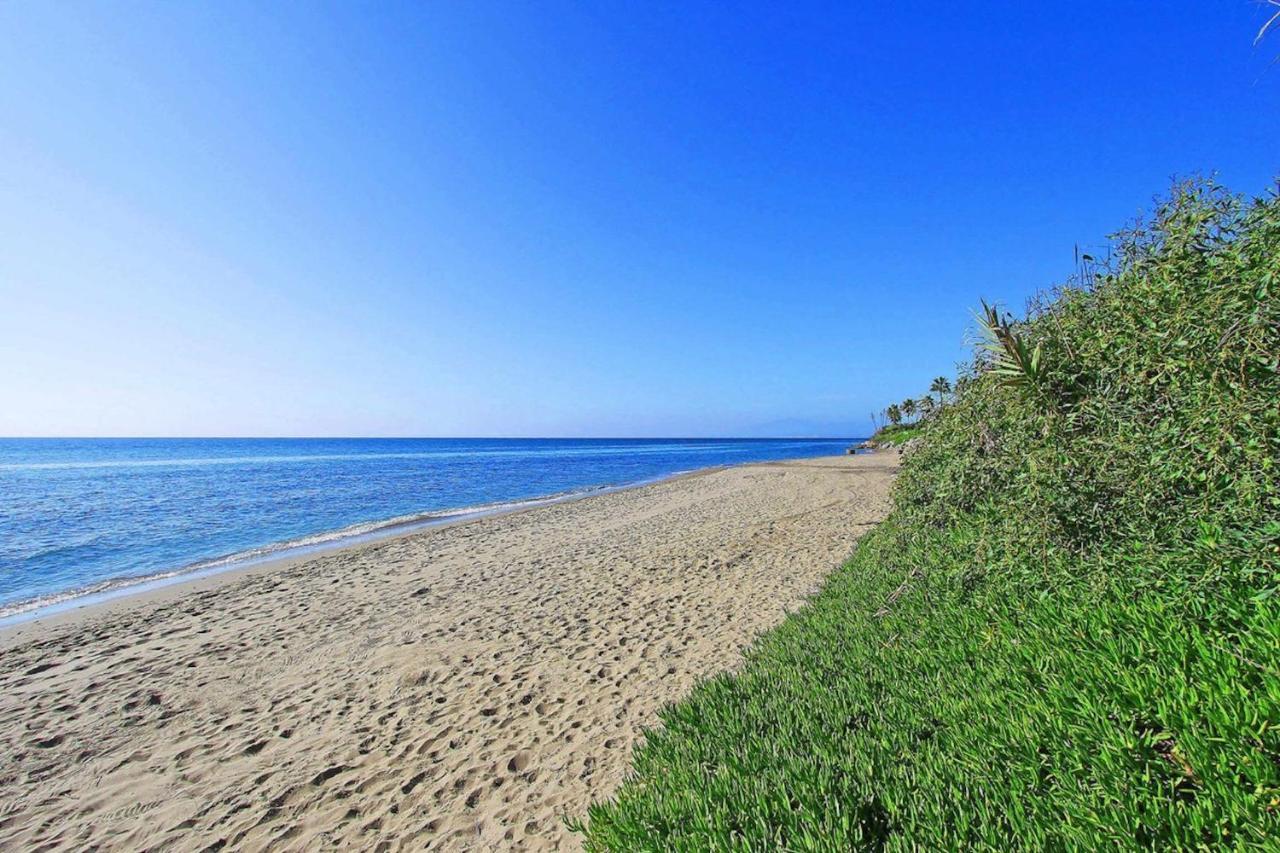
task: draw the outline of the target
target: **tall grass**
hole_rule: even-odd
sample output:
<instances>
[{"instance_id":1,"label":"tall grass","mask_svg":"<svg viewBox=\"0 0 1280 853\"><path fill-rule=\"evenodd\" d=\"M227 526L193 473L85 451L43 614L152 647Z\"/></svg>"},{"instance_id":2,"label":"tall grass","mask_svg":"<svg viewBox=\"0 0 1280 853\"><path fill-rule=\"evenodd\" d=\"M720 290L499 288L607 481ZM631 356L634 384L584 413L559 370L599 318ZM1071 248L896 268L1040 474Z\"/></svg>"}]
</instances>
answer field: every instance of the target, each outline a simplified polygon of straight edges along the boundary
<instances>
[{"instance_id":1,"label":"tall grass","mask_svg":"<svg viewBox=\"0 0 1280 853\"><path fill-rule=\"evenodd\" d=\"M712 679L663 714L663 724L634 755L634 774L611 801L593 806L583 832L591 849L907 849L1280 848L1280 200L1246 200L1199 181L1178 186L1148 221L1118 236L1111 269L1038 300L1024 318L984 314L992 337L958 384L955 400L928 422L896 485L895 508L809 606L760 640L740 672Z\"/></svg>"}]
</instances>

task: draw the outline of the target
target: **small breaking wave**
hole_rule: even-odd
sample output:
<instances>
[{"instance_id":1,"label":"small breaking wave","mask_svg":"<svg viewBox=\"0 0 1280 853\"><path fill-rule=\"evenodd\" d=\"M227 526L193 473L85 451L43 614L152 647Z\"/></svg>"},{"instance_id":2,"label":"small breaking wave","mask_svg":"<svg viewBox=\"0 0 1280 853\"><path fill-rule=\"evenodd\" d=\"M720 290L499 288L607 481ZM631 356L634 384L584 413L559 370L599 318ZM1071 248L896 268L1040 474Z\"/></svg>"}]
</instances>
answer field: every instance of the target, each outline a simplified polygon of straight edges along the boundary
<instances>
[{"instance_id":1,"label":"small breaking wave","mask_svg":"<svg viewBox=\"0 0 1280 853\"><path fill-rule=\"evenodd\" d=\"M658 454L684 454L718 452L728 453L749 451L751 446L732 442L716 444L687 444L677 443L640 446L620 445L599 445L531 450L480 449L409 452L318 453L308 454L229 456L158 459L125 459L0 463L0 472L33 472L55 470L131 469L136 468L185 468L215 466L299 464L401 460L432 460L453 458L506 457L557 458L590 456L640 456Z\"/></svg>"},{"instance_id":2,"label":"small breaking wave","mask_svg":"<svg viewBox=\"0 0 1280 853\"><path fill-rule=\"evenodd\" d=\"M133 576L122 576L59 592L40 595L0 605L0 625L41 614L118 597L122 595L189 579L278 560L304 556L453 522L500 514L537 506L557 503L646 484L680 475L676 474L623 485L601 485L536 497L405 515L382 520L358 523L338 529L311 534L199 561L174 569Z\"/></svg>"}]
</instances>

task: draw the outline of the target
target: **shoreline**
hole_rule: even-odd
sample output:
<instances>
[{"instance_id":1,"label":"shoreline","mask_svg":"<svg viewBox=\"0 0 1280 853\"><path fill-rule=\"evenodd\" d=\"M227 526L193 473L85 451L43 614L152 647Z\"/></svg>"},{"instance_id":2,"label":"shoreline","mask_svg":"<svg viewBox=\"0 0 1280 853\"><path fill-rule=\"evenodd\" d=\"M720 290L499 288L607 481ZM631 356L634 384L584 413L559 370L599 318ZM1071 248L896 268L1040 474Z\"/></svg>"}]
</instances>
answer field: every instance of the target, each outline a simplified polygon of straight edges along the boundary
<instances>
[{"instance_id":1,"label":"shoreline","mask_svg":"<svg viewBox=\"0 0 1280 853\"><path fill-rule=\"evenodd\" d=\"M757 637L803 605L887 511L898 454L868 454L767 462L694 472L648 485L405 533L397 537L216 575L20 624L0 637L0 848L29 849L311 849L333 847L364 849L576 849L582 842L563 822L612 792L628 772L631 750L658 721L658 711L704 679L736 667Z\"/></svg>"},{"instance_id":2,"label":"shoreline","mask_svg":"<svg viewBox=\"0 0 1280 853\"><path fill-rule=\"evenodd\" d=\"M715 465L619 484L594 486L562 493L467 507L449 508L382 520L359 523L335 530L322 531L198 561L184 566L135 577L110 578L88 586L0 605L0 649L4 646L11 633L25 625L53 620L68 614L203 581L255 571L269 571L305 560L444 527L647 486L688 476L695 476L737 466L733 465ZM738 465L766 464L746 461ZM305 540L324 539L308 544ZM6 613L8 608L23 608Z\"/></svg>"}]
</instances>

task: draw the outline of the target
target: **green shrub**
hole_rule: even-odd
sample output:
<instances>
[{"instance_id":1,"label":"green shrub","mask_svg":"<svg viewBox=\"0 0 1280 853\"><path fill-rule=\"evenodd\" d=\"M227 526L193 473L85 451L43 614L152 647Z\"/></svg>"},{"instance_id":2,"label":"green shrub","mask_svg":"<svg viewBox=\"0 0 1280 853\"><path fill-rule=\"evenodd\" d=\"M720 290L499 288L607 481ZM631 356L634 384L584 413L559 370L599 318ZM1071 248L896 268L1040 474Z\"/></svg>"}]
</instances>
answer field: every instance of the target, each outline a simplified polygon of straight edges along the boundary
<instances>
[{"instance_id":1,"label":"green shrub","mask_svg":"<svg viewBox=\"0 0 1280 853\"><path fill-rule=\"evenodd\" d=\"M922 434L926 424L920 422L908 424L892 424L882 427L872 436L871 441L882 446L900 446L910 439Z\"/></svg>"},{"instance_id":2,"label":"green shrub","mask_svg":"<svg viewBox=\"0 0 1280 853\"><path fill-rule=\"evenodd\" d=\"M806 608L761 639L737 674L713 678L663 714L663 723L634 754L634 773L611 801L593 806L583 830L590 849L1028 849L1280 847L1280 322L1280 200L1243 200L1205 182L1180 185L1148 222L1116 238L1114 268L1041 299L1024 319L995 316L1021 342L1030 370L1012 376L1018 361L983 348L902 468L893 511Z\"/></svg>"}]
</instances>

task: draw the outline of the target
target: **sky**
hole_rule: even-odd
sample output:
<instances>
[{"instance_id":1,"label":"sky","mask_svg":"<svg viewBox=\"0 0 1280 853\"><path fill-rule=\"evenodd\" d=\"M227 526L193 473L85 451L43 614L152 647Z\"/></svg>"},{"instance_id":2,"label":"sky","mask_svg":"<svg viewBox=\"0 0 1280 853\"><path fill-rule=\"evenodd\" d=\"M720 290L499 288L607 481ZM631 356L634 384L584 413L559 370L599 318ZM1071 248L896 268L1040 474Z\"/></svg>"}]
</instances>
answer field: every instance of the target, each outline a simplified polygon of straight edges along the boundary
<instances>
[{"instance_id":1,"label":"sky","mask_svg":"<svg viewBox=\"0 0 1280 853\"><path fill-rule=\"evenodd\" d=\"M1028 296L1071 275L1076 245L1089 249L1148 209L1175 177L1207 172L1251 196L1269 191L1280 169L1280 33L1253 45L1268 10L1252 0L888 3L82 3L13 0L0 5L5 57L0 82L0 436L661 436L866 435L871 411L925 390L932 376L955 374L979 298L1020 308Z\"/></svg>"}]
</instances>

